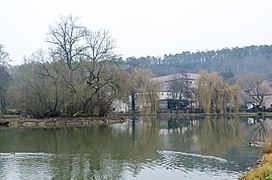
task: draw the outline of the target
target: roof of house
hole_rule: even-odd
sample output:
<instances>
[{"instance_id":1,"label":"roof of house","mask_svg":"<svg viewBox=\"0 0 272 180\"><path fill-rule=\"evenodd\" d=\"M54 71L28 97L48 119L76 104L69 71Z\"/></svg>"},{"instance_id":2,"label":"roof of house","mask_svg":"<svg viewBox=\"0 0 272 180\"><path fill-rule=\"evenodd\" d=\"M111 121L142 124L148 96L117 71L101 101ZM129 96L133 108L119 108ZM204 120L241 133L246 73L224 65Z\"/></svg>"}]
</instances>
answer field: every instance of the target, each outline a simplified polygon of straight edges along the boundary
<instances>
[{"instance_id":1,"label":"roof of house","mask_svg":"<svg viewBox=\"0 0 272 180\"><path fill-rule=\"evenodd\" d=\"M184 74L180 73L179 74L175 74L164 76L152 78L152 80L153 80L158 83L162 83L161 91L166 92L170 91L169 90L169 82L176 80L183 79L184 79ZM197 80L199 78L199 74L191 73L187 73L186 75L189 80Z\"/></svg>"},{"instance_id":2,"label":"roof of house","mask_svg":"<svg viewBox=\"0 0 272 180\"><path fill-rule=\"evenodd\" d=\"M160 82L167 82L179 79L183 79L184 78L184 74L182 73L178 73L180 74L175 74L163 76L153 78L152 80ZM195 80L199 78L199 74L191 73L186 73L188 79L191 80Z\"/></svg>"},{"instance_id":3,"label":"roof of house","mask_svg":"<svg viewBox=\"0 0 272 180\"><path fill-rule=\"evenodd\" d=\"M266 80L263 82L263 87L267 89L266 94L272 94L272 83L270 81Z\"/></svg>"}]
</instances>

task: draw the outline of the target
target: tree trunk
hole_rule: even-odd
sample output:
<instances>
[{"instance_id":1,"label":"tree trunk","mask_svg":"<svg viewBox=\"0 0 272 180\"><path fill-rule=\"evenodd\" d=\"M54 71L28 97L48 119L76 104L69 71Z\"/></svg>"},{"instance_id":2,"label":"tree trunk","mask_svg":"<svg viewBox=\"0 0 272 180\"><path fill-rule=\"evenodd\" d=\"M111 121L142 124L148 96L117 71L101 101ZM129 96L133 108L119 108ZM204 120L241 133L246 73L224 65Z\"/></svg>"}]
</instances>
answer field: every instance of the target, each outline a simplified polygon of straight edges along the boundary
<instances>
[{"instance_id":1,"label":"tree trunk","mask_svg":"<svg viewBox=\"0 0 272 180\"><path fill-rule=\"evenodd\" d=\"M3 114L6 114L7 113L6 108L6 106L5 99L2 99L1 102L1 109L0 109Z\"/></svg>"},{"instance_id":2,"label":"tree trunk","mask_svg":"<svg viewBox=\"0 0 272 180\"><path fill-rule=\"evenodd\" d=\"M135 113L135 105L136 107L135 98L135 94L133 91L131 94L131 100L132 112Z\"/></svg>"}]
</instances>

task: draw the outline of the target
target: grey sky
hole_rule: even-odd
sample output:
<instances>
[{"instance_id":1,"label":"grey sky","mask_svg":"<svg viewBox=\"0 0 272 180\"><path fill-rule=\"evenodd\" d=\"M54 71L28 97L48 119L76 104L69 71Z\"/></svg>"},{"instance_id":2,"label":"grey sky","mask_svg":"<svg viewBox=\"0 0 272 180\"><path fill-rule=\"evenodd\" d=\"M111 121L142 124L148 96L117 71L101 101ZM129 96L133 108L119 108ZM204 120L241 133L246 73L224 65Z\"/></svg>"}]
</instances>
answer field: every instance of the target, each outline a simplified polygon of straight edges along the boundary
<instances>
[{"instance_id":1,"label":"grey sky","mask_svg":"<svg viewBox=\"0 0 272 180\"><path fill-rule=\"evenodd\" d=\"M159 56L170 53L174 54L184 51L190 51L220 49L225 47L229 47L268 44L272 44L272 26L271 22L272 14L272 0L72 0L2 0L0 8L0 20L1 24L0 33L0 43L4 45L9 53L14 65L22 62L23 56L28 55L40 48L46 48L47 44L44 42L49 25L57 21L61 15L67 16L71 14L80 18L80 22L92 30L104 28L108 29L117 41L117 53L125 57L133 56L137 57L150 55Z\"/></svg>"}]
</instances>

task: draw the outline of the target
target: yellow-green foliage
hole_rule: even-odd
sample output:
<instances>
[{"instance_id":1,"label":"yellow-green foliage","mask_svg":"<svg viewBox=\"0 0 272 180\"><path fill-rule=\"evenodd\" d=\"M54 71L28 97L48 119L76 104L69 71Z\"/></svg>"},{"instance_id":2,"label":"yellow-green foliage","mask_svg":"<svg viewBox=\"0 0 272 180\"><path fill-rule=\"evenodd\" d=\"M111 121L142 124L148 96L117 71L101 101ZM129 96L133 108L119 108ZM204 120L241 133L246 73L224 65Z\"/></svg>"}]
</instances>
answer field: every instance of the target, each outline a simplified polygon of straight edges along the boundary
<instances>
[{"instance_id":1,"label":"yellow-green foliage","mask_svg":"<svg viewBox=\"0 0 272 180\"><path fill-rule=\"evenodd\" d=\"M215 72L209 73L206 71L204 71L200 73L200 78L199 78L197 86L198 86L198 90L197 97L199 102L200 108L201 108L207 113L217 113L215 112L225 113L227 112L227 108L234 108L235 112L239 112L239 101L240 91L239 87L238 87L234 85L230 85L224 81L224 79Z\"/></svg>"},{"instance_id":2,"label":"yellow-green foliage","mask_svg":"<svg viewBox=\"0 0 272 180\"><path fill-rule=\"evenodd\" d=\"M268 137L269 138L266 138L263 150L264 152L263 159L262 157L261 163L258 167L251 170L244 176L240 179L247 180L252 180L256 179L260 180L261 179L268 180L272 180L272 138Z\"/></svg>"},{"instance_id":3,"label":"yellow-green foliage","mask_svg":"<svg viewBox=\"0 0 272 180\"><path fill-rule=\"evenodd\" d=\"M160 87L160 84L154 83L156 82L151 81L152 74L150 70L145 70L136 68L132 70L132 72L131 79L133 88L131 89L135 89L132 91L136 91L138 92L137 97L141 106L141 113L145 114L156 113L158 110L159 105L158 102L158 97L156 92L157 92Z\"/></svg>"},{"instance_id":4,"label":"yellow-green foliage","mask_svg":"<svg viewBox=\"0 0 272 180\"><path fill-rule=\"evenodd\" d=\"M264 179L266 180L272 180L272 174L270 175L269 176Z\"/></svg>"},{"instance_id":5,"label":"yellow-green foliage","mask_svg":"<svg viewBox=\"0 0 272 180\"><path fill-rule=\"evenodd\" d=\"M244 176L240 179L245 180L258 180L263 179L267 180L268 179L272 179L272 175L271 177L272 171L272 154L265 154L263 157L262 161L259 167L255 168L250 171Z\"/></svg>"},{"instance_id":6,"label":"yellow-green foliage","mask_svg":"<svg viewBox=\"0 0 272 180\"><path fill-rule=\"evenodd\" d=\"M266 139L263 150L265 154L267 154L272 153L272 138L267 138L269 139ZM271 160L272 162L272 159Z\"/></svg>"}]
</instances>

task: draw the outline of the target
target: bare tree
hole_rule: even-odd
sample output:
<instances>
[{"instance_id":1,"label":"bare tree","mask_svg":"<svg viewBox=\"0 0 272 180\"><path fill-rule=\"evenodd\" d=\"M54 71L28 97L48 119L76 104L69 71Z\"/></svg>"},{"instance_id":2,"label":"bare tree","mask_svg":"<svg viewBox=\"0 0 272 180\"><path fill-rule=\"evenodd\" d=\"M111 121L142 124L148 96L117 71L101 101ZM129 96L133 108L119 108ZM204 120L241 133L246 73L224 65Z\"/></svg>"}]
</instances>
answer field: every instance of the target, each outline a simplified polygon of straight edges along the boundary
<instances>
[{"instance_id":1,"label":"bare tree","mask_svg":"<svg viewBox=\"0 0 272 180\"><path fill-rule=\"evenodd\" d=\"M264 99L264 97L268 92L269 94L269 89L265 80L266 80L265 76L261 75L262 74L250 73L252 74L247 74L247 75L243 77L238 80L238 83L242 89L253 101L257 103L257 107L261 107L263 103Z\"/></svg>"},{"instance_id":2,"label":"bare tree","mask_svg":"<svg viewBox=\"0 0 272 180\"><path fill-rule=\"evenodd\" d=\"M116 49L115 41L111 36L111 35L108 30L103 29L99 31L90 31L90 32L86 38L87 42L88 51L88 58L93 61L97 62L98 61L112 60L116 58L117 56L114 51L115 47Z\"/></svg>"},{"instance_id":3,"label":"bare tree","mask_svg":"<svg viewBox=\"0 0 272 180\"><path fill-rule=\"evenodd\" d=\"M184 72L176 75L175 79L169 82L169 89L172 93L173 97L173 99L177 99L181 100L183 98L187 98L187 99L191 98L191 87L192 83L191 83L187 73Z\"/></svg>"},{"instance_id":4,"label":"bare tree","mask_svg":"<svg viewBox=\"0 0 272 180\"><path fill-rule=\"evenodd\" d=\"M40 117L60 115L67 116L72 116L80 114L106 116L114 99L120 97L121 85L125 81L120 79L121 70L116 63L117 56L114 52L116 45L108 30L91 31L84 26L80 25L77 18L70 17L61 17L59 21L54 25L49 27L49 31L47 41L50 45L49 49L49 53L41 51L37 51L25 59L25 63L19 67L19 74L17 78L21 80L25 84L18 86L21 91L22 106L29 113ZM120 73L116 73L118 69Z\"/></svg>"},{"instance_id":5,"label":"bare tree","mask_svg":"<svg viewBox=\"0 0 272 180\"><path fill-rule=\"evenodd\" d=\"M51 44L50 49L51 55L57 59L62 60L64 60L67 64L70 70L73 71L77 68L77 62L84 60L86 56L86 52L88 48L85 40L89 33L89 31L86 27L79 24L78 22L78 18L74 18L71 16L67 17L61 17L59 21L54 26L50 26L49 28L49 32L47 42ZM73 62L75 66L74 68L73 66Z\"/></svg>"},{"instance_id":6,"label":"bare tree","mask_svg":"<svg viewBox=\"0 0 272 180\"><path fill-rule=\"evenodd\" d=\"M93 110L97 111L98 115L103 116L108 113L107 109L111 104L113 100L119 96L118 92L120 91L120 87L119 82L116 78L116 76L113 69L118 68L114 63L105 61L95 62L86 61L83 65L82 70L84 76L82 77L86 83L85 88L86 95L82 98L83 106L83 113L94 113Z\"/></svg>"},{"instance_id":7,"label":"bare tree","mask_svg":"<svg viewBox=\"0 0 272 180\"><path fill-rule=\"evenodd\" d=\"M53 82L55 81L55 77L53 75L50 71L49 66L50 68L50 63L46 61L46 55L44 51L39 50L26 57L25 58L25 63L19 67L20 72L16 78L18 81L23 82L15 85L19 87L21 94L19 98L23 102L20 108L28 114L30 114L36 117L52 116L56 111L57 108L55 104L58 104L57 97L55 90L55 86Z\"/></svg>"},{"instance_id":8,"label":"bare tree","mask_svg":"<svg viewBox=\"0 0 272 180\"><path fill-rule=\"evenodd\" d=\"M6 109L6 96L7 88L9 87L11 80L11 76L8 70L8 64L10 60L9 58L9 54L4 50L4 46L0 44L0 111L5 114L6 114L7 110Z\"/></svg>"},{"instance_id":9,"label":"bare tree","mask_svg":"<svg viewBox=\"0 0 272 180\"><path fill-rule=\"evenodd\" d=\"M83 108L85 113L92 109L94 105L98 106L99 115L105 115L109 112L106 111L111 104L114 98L115 98L119 95L116 94L119 90L117 83L112 75L112 68L116 68L115 60L118 58L114 51L116 47L115 43L108 30L101 30L99 31L90 31L89 35L86 38L88 50L88 56L87 54L88 61L82 64L81 68L83 68L84 74L84 78L87 84L87 90L89 94L84 100L83 104Z\"/></svg>"},{"instance_id":10,"label":"bare tree","mask_svg":"<svg viewBox=\"0 0 272 180\"><path fill-rule=\"evenodd\" d=\"M49 34L47 42L51 43L50 51L53 61L64 61L68 66L69 71L67 72L64 68L60 69L59 66L55 66L54 70L61 80L61 82L71 91L67 95L70 100L67 106L67 111L72 111L82 109L84 113L90 113L90 109L96 109L92 106L97 106L103 102L110 104L111 101L106 101L101 99L107 97L105 94L114 93L110 92L116 89L107 89L115 87L115 83L110 75L110 70L115 64L114 62L117 56L114 52L115 47L115 42L107 30L93 31L88 30L85 26L79 25L78 18L74 18L70 16L66 18L62 17L56 25L49 28Z\"/></svg>"},{"instance_id":11,"label":"bare tree","mask_svg":"<svg viewBox=\"0 0 272 180\"><path fill-rule=\"evenodd\" d=\"M186 104L183 105L186 106L190 104L191 108L194 94L194 89L192 85L192 81L189 79L189 75L187 73L183 72L182 73L176 74L174 78L174 79L169 82L168 90L172 92L172 98L178 100L177 111L181 106L181 100L186 100Z\"/></svg>"},{"instance_id":12,"label":"bare tree","mask_svg":"<svg viewBox=\"0 0 272 180\"><path fill-rule=\"evenodd\" d=\"M8 66L10 61L9 56L9 55L4 49L4 45L0 44L0 66L8 67L6 66Z\"/></svg>"}]
</instances>

